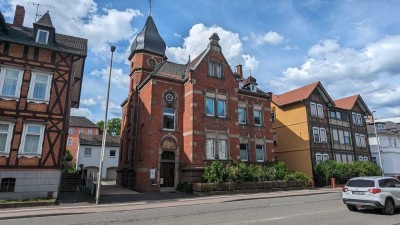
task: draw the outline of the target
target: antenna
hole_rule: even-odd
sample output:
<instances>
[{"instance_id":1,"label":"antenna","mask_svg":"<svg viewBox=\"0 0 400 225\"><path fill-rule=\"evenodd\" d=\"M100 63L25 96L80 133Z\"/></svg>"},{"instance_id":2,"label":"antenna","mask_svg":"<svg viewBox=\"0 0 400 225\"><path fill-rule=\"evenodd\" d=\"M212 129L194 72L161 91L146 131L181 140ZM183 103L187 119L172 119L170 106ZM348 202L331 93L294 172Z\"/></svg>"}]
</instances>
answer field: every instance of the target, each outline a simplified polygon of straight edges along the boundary
<instances>
[{"instance_id":1,"label":"antenna","mask_svg":"<svg viewBox=\"0 0 400 225\"><path fill-rule=\"evenodd\" d=\"M149 6L149 16L151 16L151 12L153 0L148 0Z\"/></svg>"},{"instance_id":2,"label":"antenna","mask_svg":"<svg viewBox=\"0 0 400 225\"><path fill-rule=\"evenodd\" d=\"M28 4L35 6L36 6L35 22L37 22L37 20L41 15L39 13L39 7L41 6L51 8L56 8L52 5L48 5L32 2L31 2L29 0ZM152 0L148 0L150 1Z\"/></svg>"}]
</instances>

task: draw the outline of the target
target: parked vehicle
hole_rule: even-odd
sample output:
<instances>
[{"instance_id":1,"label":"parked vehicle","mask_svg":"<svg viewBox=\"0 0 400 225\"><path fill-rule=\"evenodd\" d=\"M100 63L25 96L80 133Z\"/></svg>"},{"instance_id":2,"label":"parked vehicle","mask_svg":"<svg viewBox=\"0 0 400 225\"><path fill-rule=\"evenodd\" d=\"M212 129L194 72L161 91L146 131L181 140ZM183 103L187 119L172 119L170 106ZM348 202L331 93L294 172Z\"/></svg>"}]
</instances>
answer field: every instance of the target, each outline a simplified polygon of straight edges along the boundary
<instances>
[{"instance_id":1,"label":"parked vehicle","mask_svg":"<svg viewBox=\"0 0 400 225\"><path fill-rule=\"evenodd\" d=\"M392 215L395 213L395 208L400 206L400 181L394 178L390 177L357 177L349 180L342 190L342 195L343 201L347 206L350 211L356 211L359 209L382 209L383 214Z\"/></svg>"}]
</instances>

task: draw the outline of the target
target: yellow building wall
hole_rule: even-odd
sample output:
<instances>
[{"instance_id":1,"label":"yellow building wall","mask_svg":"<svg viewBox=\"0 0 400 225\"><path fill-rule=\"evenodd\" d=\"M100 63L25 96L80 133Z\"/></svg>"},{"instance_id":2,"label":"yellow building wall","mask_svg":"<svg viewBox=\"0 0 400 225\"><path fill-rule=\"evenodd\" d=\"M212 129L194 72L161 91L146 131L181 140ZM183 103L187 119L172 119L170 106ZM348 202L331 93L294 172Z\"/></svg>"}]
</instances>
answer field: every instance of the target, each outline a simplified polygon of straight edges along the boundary
<instances>
[{"instance_id":1,"label":"yellow building wall","mask_svg":"<svg viewBox=\"0 0 400 225\"><path fill-rule=\"evenodd\" d=\"M275 122L273 122L273 129L277 136L277 146L274 147L275 153L279 160L284 161L288 166L290 170L295 171L303 172L311 176L312 176L312 164L310 154L310 148L307 115L307 110L304 103L300 102L281 108L271 102L272 108L275 112Z\"/></svg>"}]
</instances>

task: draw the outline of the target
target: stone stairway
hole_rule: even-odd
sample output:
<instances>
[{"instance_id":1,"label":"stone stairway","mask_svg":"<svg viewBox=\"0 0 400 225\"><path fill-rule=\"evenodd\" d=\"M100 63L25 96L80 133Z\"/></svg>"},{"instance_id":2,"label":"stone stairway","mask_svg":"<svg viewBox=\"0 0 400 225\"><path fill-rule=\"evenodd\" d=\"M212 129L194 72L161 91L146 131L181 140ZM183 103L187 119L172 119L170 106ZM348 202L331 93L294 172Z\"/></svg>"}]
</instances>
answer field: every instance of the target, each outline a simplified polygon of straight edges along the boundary
<instances>
[{"instance_id":1,"label":"stone stairway","mask_svg":"<svg viewBox=\"0 0 400 225\"><path fill-rule=\"evenodd\" d=\"M60 187L60 191L63 192L75 192L77 187L78 186L82 185L81 179L81 175L79 174L62 174L61 182Z\"/></svg>"}]
</instances>

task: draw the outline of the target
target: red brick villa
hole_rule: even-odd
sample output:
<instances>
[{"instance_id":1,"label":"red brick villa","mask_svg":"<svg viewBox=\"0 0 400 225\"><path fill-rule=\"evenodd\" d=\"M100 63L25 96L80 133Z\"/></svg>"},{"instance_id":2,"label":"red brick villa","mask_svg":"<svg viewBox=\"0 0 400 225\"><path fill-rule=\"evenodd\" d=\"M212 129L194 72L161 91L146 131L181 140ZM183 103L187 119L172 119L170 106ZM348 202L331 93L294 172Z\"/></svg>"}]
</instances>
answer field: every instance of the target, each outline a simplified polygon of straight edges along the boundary
<instances>
[{"instance_id":1,"label":"red brick villa","mask_svg":"<svg viewBox=\"0 0 400 225\"><path fill-rule=\"evenodd\" d=\"M130 63L130 87L128 97L122 104L121 154L117 179L117 183L125 187L147 192L169 191L175 190L179 182L197 180L201 177L205 164L210 164L213 160L230 161L243 161L251 163L270 161L274 158L271 118L271 93L260 90L257 86L256 79L250 76L244 80L241 65L236 66L237 71L232 71L222 52L217 33L211 35L209 44L201 54L186 64L181 64L168 61L165 55L166 45L159 34L152 17L149 16L143 29L137 36L131 46Z\"/></svg>"},{"instance_id":2,"label":"red brick villa","mask_svg":"<svg viewBox=\"0 0 400 225\"><path fill-rule=\"evenodd\" d=\"M25 11L22 6L17 6L13 24L6 23L4 18L0 11L0 183L0 199L18 199L42 197L56 198L60 181L63 152L66 145L68 130L68 121L71 107L79 107L79 103L84 65L87 49L87 40L57 33L48 12L43 15L37 22L33 23L33 28L23 26Z\"/></svg>"}]
</instances>

